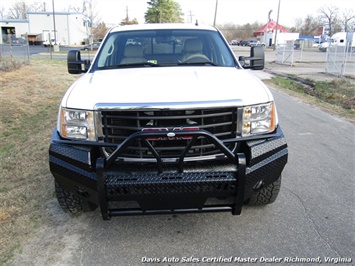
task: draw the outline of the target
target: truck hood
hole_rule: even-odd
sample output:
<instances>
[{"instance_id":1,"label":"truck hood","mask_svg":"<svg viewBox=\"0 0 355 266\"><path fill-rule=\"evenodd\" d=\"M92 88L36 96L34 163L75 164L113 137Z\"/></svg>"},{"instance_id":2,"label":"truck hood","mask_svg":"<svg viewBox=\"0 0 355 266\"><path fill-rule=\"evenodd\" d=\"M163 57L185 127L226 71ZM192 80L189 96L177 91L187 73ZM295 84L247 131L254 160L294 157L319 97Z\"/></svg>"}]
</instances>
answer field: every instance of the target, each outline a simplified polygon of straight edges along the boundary
<instances>
[{"instance_id":1,"label":"truck hood","mask_svg":"<svg viewBox=\"0 0 355 266\"><path fill-rule=\"evenodd\" d=\"M74 83L63 98L62 107L92 110L100 108L119 108L123 106L134 108L153 106L169 106L172 104L188 104L190 105L202 103L214 103L233 102L233 105L243 106L267 102L272 100L272 96L267 87L257 78L251 74L249 70L240 69L229 67L215 67L205 66L201 67L181 66L176 67L154 67L132 68L108 70L101 70L85 74Z\"/></svg>"}]
</instances>

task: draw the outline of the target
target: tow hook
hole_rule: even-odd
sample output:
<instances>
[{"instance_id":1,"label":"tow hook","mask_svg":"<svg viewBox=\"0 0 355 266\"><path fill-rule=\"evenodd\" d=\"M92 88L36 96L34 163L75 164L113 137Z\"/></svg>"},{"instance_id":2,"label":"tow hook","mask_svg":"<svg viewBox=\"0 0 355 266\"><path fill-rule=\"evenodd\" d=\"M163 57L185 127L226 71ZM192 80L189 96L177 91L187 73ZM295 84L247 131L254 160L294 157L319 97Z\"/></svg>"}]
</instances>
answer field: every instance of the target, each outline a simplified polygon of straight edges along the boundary
<instances>
[{"instance_id":1,"label":"tow hook","mask_svg":"<svg viewBox=\"0 0 355 266\"><path fill-rule=\"evenodd\" d=\"M260 190L263 186L264 188L264 180L261 180L259 181L254 185L253 190L256 191Z\"/></svg>"}]
</instances>

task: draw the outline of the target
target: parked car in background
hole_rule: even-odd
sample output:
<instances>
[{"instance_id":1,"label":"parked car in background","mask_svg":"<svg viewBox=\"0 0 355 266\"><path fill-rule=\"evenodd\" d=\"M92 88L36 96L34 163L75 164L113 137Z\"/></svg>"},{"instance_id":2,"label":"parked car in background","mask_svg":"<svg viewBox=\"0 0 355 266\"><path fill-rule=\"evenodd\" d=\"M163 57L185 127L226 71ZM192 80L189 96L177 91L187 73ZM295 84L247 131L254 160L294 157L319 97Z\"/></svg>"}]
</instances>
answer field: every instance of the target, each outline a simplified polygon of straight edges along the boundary
<instances>
[{"instance_id":1,"label":"parked car in background","mask_svg":"<svg viewBox=\"0 0 355 266\"><path fill-rule=\"evenodd\" d=\"M256 39L251 39L247 40L242 40L236 45L243 46L247 46L251 47L256 46L265 46L265 44Z\"/></svg>"},{"instance_id":2,"label":"parked car in background","mask_svg":"<svg viewBox=\"0 0 355 266\"><path fill-rule=\"evenodd\" d=\"M248 41L250 40L242 40L237 44L240 46L247 46L248 45Z\"/></svg>"},{"instance_id":3,"label":"parked car in background","mask_svg":"<svg viewBox=\"0 0 355 266\"><path fill-rule=\"evenodd\" d=\"M329 47L329 43L330 42L326 41L324 42L320 44L319 43L318 49L323 52L326 52L328 47Z\"/></svg>"},{"instance_id":4,"label":"parked car in background","mask_svg":"<svg viewBox=\"0 0 355 266\"><path fill-rule=\"evenodd\" d=\"M60 44L58 41L57 43L55 39L50 39L52 40L47 40L43 41L44 48L45 47L50 47L56 44L60 45L58 44Z\"/></svg>"},{"instance_id":5,"label":"parked car in background","mask_svg":"<svg viewBox=\"0 0 355 266\"><path fill-rule=\"evenodd\" d=\"M91 44L83 46L81 49L82 50L98 50L99 46L100 48L101 42L94 42L94 44L93 42L91 46Z\"/></svg>"},{"instance_id":6,"label":"parked car in background","mask_svg":"<svg viewBox=\"0 0 355 266\"><path fill-rule=\"evenodd\" d=\"M254 40L249 40L248 45L249 46L251 47L256 46L264 46L266 45L258 40L252 39Z\"/></svg>"},{"instance_id":7,"label":"parked car in background","mask_svg":"<svg viewBox=\"0 0 355 266\"><path fill-rule=\"evenodd\" d=\"M27 44L27 42L25 38L23 37L19 37L21 38L12 38L11 40L11 44L14 45L22 45Z\"/></svg>"},{"instance_id":8,"label":"parked car in background","mask_svg":"<svg viewBox=\"0 0 355 266\"><path fill-rule=\"evenodd\" d=\"M247 46L253 47L251 46L256 46L258 43L259 42L255 39L250 39L249 41L248 39Z\"/></svg>"},{"instance_id":9,"label":"parked car in background","mask_svg":"<svg viewBox=\"0 0 355 266\"><path fill-rule=\"evenodd\" d=\"M300 49L301 47L302 40L298 39L297 38L294 42L294 49Z\"/></svg>"},{"instance_id":10,"label":"parked car in background","mask_svg":"<svg viewBox=\"0 0 355 266\"><path fill-rule=\"evenodd\" d=\"M312 48L319 48L320 44L324 42L319 42L315 41L312 45Z\"/></svg>"}]
</instances>

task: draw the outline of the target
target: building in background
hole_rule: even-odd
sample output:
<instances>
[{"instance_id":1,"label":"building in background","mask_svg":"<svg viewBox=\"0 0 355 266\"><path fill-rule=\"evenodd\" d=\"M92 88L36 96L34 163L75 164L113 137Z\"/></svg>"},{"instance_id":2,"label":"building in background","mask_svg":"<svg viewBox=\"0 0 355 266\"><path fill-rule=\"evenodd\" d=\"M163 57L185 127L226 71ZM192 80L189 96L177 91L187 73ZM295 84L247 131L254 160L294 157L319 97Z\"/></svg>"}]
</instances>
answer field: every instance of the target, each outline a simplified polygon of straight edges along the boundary
<instances>
[{"instance_id":1,"label":"building in background","mask_svg":"<svg viewBox=\"0 0 355 266\"><path fill-rule=\"evenodd\" d=\"M8 43L10 39L14 38L18 39L27 35L30 44L42 44L45 42L55 42L62 45L79 45L84 43L89 37L83 14L79 13L63 12L55 12L55 26L54 28L53 12L27 12L27 20L16 20L14 19L0 20L0 27L2 38L0 38L0 43Z\"/></svg>"},{"instance_id":2,"label":"building in background","mask_svg":"<svg viewBox=\"0 0 355 266\"><path fill-rule=\"evenodd\" d=\"M0 20L0 33L1 37L0 40L0 44L5 43L12 43L16 40L20 38L21 36L22 35L17 32L21 32L26 33L28 30L28 20L18 19L3 19L5 20Z\"/></svg>"},{"instance_id":3,"label":"building in background","mask_svg":"<svg viewBox=\"0 0 355 266\"><path fill-rule=\"evenodd\" d=\"M289 33L287 29L279 24L277 25L276 26L276 22L270 19L269 22L257 30L253 33L254 37L258 38L259 41L269 47L273 46L274 44L278 45L279 44L284 44L286 41L295 40L299 38L299 33ZM276 31L277 33L277 39L275 42L276 35Z\"/></svg>"}]
</instances>

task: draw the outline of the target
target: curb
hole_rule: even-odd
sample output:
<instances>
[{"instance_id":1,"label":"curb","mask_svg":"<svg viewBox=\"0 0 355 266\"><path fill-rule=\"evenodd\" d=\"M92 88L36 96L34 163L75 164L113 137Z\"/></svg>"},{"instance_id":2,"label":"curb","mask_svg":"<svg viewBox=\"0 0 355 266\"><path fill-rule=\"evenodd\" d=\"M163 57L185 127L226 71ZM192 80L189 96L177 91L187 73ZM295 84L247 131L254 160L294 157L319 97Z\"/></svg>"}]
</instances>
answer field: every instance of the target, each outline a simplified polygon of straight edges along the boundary
<instances>
[{"instance_id":1,"label":"curb","mask_svg":"<svg viewBox=\"0 0 355 266\"><path fill-rule=\"evenodd\" d=\"M281 74L273 71L269 69L264 69L263 71L269 74L280 77L284 78L300 83L309 87L314 88L315 86L315 82L305 80L305 79L298 77L288 76L290 75L285 74Z\"/></svg>"}]
</instances>

